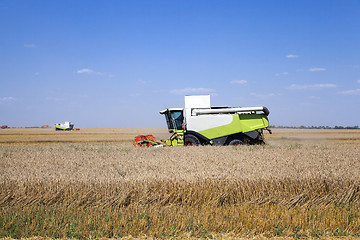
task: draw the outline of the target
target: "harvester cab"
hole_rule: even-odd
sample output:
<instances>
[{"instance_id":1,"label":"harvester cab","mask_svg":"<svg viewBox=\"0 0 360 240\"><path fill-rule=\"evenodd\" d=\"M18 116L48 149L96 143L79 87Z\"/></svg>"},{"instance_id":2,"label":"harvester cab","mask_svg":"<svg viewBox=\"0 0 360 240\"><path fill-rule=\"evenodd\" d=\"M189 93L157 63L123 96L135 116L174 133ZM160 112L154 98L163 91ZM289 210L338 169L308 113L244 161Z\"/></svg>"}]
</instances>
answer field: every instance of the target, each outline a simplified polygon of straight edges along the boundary
<instances>
[{"instance_id":1,"label":"harvester cab","mask_svg":"<svg viewBox=\"0 0 360 240\"><path fill-rule=\"evenodd\" d=\"M183 113L183 109L177 108L175 109L166 109L164 113L162 112L165 116L168 127L170 133L174 133L177 130L183 130L184 126L184 120Z\"/></svg>"},{"instance_id":2,"label":"harvester cab","mask_svg":"<svg viewBox=\"0 0 360 240\"><path fill-rule=\"evenodd\" d=\"M170 108L172 109L167 109L160 112L160 113L165 115L166 120L169 132L173 134L172 135L169 140L165 140L166 144L170 146L183 145L184 145L184 136L185 130L184 132L185 124L184 117L182 108Z\"/></svg>"},{"instance_id":3,"label":"harvester cab","mask_svg":"<svg viewBox=\"0 0 360 240\"><path fill-rule=\"evenodd\" d=\"M190 96L185 96L185 108L168 108L159 112L165 116L169 132L173 134L168 141L166 139L166 144L171 146L182 145L203 145L207 144L214 145L231 145L254 144L266 144L263 133L264 128L271 133L268 128L269 124L268 120L269 110L265 107L210 107L210 95L192 95Z\"/></svg>"}]
</instances>

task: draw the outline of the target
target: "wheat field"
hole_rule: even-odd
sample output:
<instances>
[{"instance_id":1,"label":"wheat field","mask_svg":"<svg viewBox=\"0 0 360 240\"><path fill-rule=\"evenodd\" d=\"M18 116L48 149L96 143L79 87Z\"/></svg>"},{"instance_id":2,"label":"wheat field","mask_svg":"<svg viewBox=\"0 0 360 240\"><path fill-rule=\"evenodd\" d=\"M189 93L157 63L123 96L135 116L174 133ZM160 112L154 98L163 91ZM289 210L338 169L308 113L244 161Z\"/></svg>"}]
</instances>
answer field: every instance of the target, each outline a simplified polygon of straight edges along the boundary
<instances>
[{"instance_id":1,"label":"wheat field","mask_svg":"<svg viewBox=\"0 0 360 240\"><path fill-rule=\"evenodd\" d=\"M165 129L85 129L78 132L56 132L51 129L6 129L0 131L0 238L73 238L80 239L103 238L144 239L193 239L204 238L217 239L278 238L289 239L312 238L360 238L360 130L314 130L274 129L274 134L266 136L270 144L266 146L218 146L147 148L135 148L131 141L135 135L152 133L159 138L168 136Z\"/></svg>"}]
</instances>

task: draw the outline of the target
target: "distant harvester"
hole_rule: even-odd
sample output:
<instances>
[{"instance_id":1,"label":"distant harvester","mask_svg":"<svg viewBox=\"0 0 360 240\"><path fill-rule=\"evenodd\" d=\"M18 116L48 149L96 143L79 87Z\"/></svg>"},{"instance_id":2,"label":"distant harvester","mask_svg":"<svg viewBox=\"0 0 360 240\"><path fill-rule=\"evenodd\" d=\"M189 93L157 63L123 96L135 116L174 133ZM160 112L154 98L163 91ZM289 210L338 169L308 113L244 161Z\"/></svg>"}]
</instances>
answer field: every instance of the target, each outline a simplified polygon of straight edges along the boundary
<instances>
[{"instance_id":1,"label":"distant harvester","mask_svg":"<svg viewBox=\"0 0 360 240\"><path fill-rule=\"evenodd\" d=\"M58 131L68 131L73 130L74 126L74 124L68 121L64 123L61 123L55 124L55 130Z\"/></svg>"}]
</instances>

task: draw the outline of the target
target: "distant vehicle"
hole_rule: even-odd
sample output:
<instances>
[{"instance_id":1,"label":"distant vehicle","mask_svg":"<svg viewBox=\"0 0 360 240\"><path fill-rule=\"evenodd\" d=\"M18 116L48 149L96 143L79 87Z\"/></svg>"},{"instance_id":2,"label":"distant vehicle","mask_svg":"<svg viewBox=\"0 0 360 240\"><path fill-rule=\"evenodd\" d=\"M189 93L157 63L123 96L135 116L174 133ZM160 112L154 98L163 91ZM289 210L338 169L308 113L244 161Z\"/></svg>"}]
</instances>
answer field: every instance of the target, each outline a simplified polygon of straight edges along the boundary
<instances>
[{"instance_id":1,"label":"distant vehicle","mask_svg":"<svg viewBox=\"0 0 360 240\"><path fill-rule=\"evenodd\" d=\"M68 122L55 124L55 130L58 131L68 131L73 130L74 125L73 123L66 121Z\"/></svg>"},{"instance_id":2,"label":"distant vehicle","mask_svg":"<svg viewBox=\"0 0 360 240\"><path fill-rule=\"evenodd\" d=\"M49 125L44 125L40 128L49 128Z\"/></svg>"},{"instance_id":3,"label":"distant vehicle","mask_svg":"<svg viewBox=\"0 0 360 240\"><path fill-rule=\"evenodd\" d=\"M5 129L9 127L7 125L3 125L2 124L1 129Z\"/></svg>"}]
</instances>

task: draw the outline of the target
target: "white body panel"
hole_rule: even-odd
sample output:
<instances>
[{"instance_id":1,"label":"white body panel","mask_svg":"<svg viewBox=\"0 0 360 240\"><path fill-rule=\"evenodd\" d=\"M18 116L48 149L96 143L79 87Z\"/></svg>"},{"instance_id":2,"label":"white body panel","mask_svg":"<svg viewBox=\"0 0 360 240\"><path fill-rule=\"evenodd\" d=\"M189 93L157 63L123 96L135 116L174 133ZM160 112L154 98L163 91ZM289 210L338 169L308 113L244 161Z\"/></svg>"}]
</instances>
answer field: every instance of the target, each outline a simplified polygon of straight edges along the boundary
<instances>
[{"instance_id":1,"label":"white body panel","mask_svg":"<svg viewBox=\"0 0 360 240\"><path fill-rule=\"evenodd\" d=\"M60 124L61 127L70 128L70 124L72 124L70 122L66 122L62 124Z\"/></svg>"},{"instance_id":2,"label":"white body panel","mask_svg":"<svg viewBox=\"0 0 360 240\"><path fill-rule=\"evenodd\" d=\"M228 113L237 113L239 112L250 113L254 111L263 111L264 109L264 107L248 107L240 108L242 107L239 107L235 108L228 108L210 109L195 109L192 111L192 115L210 114L223 113L227 114Z\"/></svg>"},{"instance_id":3,"label":"white body panel","mask_svg":"<svg viewBox=\"0 0 360 240\"><path fill-rule=\"evenodd\" d=\"M185 108L174 108L166 109L159 112L164 115L168 111L183 111L183 116L187 131L193 131L198 132L227 125L232 123L234 115L251 114L256 114L257 111L262 111L266 114L268 114L268 109L265 107L221 107L211 108L210 103L210 95L193 95L189 96L185 96Z\"/></svg>"},{"instance_id":4,"label":"white body panel","mask_svg":"<svg viewBox=\"0 0 360 240\"><path fill-rule=\"evenodd\" d=\"M211 107L210 102L210 95L188 95L186 96L185 97L185 108L209 108Z\"/></svg>"},{"instance_id":5,"label":"white body panel","mask_svg":"<svg viewBox=\"0 0 360 240\"><path fill-rule=\"evenodd\" d=\"M69 121L63 123L57 124L55 125L58 125L62 128L70 128L70 125L72 125L71 122L67 122Z\"/></svg>"},{"instance_id":6,"label":"white body panel","mask_svg":"<svg viewBox=\"0 0 360 240\"><path fill-rule=\"evenodd\" d=\"M233 115L231 114L219 114L217 115L209 115L191 116L187 116L185 120L186 122L187 130L190 130L198 132L212 128L223 126L231 123L233 119Z\"/></svg>"}]
</instances>

